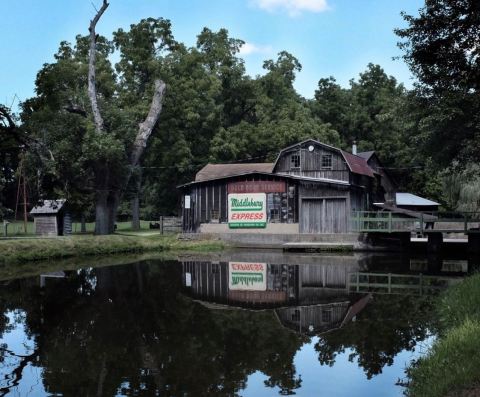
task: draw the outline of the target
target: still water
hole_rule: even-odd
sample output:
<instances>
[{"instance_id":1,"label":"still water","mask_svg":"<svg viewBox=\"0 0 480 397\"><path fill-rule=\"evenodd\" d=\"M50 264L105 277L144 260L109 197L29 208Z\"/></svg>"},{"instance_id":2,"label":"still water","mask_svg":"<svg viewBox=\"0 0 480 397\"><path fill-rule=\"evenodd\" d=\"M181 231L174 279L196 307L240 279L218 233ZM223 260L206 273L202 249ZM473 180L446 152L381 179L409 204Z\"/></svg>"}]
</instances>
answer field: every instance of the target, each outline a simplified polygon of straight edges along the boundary
<instances>
[{"instance_id":1,"label":"still water","mask_svg":"<svg viewBox=\"0 0 480 397\"><path fill-rule=\"evenodd\" d=\"M0 396L272 396L285 395L312 396L401 396L404 389L396 383L405 379L405 368L411 361L427 351L435 337L435 320L432 310L435 295L448 285L458 282L470 270L466 261L412 259L399 256L286 254L271 252L233 252L207 257L180 256L177 260L152 259L120 261L52 264L30 268L23 273L11 274L0 268Z\"/></svg>"}]
</instances>

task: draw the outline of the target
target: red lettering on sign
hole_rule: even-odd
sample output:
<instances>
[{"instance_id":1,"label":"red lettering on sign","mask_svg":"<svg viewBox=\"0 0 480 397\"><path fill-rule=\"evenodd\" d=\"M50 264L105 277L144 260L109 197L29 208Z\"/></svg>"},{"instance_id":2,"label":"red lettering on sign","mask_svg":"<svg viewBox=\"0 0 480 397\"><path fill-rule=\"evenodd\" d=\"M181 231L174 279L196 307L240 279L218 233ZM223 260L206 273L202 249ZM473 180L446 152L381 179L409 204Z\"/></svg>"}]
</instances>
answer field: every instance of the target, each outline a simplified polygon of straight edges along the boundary
<instances>
[{"instance_id":1,"label":"red lettering on sign","mask_svg":"<svg viewBox=\"0 0 480 397\"><path fill-rule=\"evenodd\" d=\"M244 181L240 182L233 182L229 183L227 189L229 194L232 193L281 193L286 192L286 185L285 181Z\"/></svg>"}]
</instances>

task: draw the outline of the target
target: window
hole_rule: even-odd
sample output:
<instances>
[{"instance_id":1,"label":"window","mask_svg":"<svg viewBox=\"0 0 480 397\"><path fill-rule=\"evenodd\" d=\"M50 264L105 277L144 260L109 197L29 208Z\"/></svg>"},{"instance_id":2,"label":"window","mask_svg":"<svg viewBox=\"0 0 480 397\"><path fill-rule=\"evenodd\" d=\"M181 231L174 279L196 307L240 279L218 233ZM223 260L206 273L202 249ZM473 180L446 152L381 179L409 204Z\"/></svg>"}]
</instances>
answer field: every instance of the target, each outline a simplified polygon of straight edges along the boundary
<instances>
[{"instance_id":1,"label":"window","mask_svg":"<svg viewBox=\"0 0 480 397\"><path fill-rule=\"evenodd\" d=\"M300 155L298 154L294 154L292 155L291 156L291 168L299 168L300 166Z\"/></svg>"},{"instance_id":2,"label":"window","mask_svg":"<svg viewBox=\"0 0 480 397\"><path fill-rule=\"evenodd\" d=\"M332 320L332 309L323 309L322 312L322 322L330 323Z\"/></svg>"},{"instance_id":3,"label":"window","mask_svg":"<svg viewBox=\"0 0 480 397\"><path fill-rule=\"evenodd\" d=\"M321 165L322 169L332 169L332 155L330 154L326 154L328 155L322 155L322 161Z\"/></svg>"},{"instance_id":4,"label":"window","mask_svg":"<svg viewBox=\"0 0 480 397\"><path fill-rule=\"evenodd\" d=\"M295 322L299 322L300 320L300 310L296 309L295 309L293 313L291 315L292 321Z\"/></svg>"}]
</instances>

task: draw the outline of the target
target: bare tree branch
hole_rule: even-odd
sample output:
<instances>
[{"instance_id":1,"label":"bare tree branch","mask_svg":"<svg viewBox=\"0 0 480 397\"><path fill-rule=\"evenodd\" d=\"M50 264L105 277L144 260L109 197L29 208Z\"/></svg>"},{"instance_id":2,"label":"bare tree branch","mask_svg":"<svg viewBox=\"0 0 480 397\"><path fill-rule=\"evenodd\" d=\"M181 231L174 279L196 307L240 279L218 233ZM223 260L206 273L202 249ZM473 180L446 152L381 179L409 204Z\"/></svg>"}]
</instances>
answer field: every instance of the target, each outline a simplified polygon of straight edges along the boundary
<instances>
[{"instance_id":1,"label":"bare tree branch","mask_svg":"<svg viewBox=\"0 0 480 397\"><path fill-rule=\"evenodd\" d=\"M104 133L104 123L99 108L97 100L96 81L96 73L95 69L96 57L96 37L95 28L97 23L109 5L108 0L103 0L102 6L90 23L89 29L90 35L89 63L88 70L88 94L92 108L95 126L97 133Z\"/></svg>"},{"instance_id":2,"label":"bare tree branch","mask_svg":"<svg viewBox=\"0 0 480 397\"><path fill-rule=\"evenodd\" d=\"M162 108L162 103L166 88L166 84L160 79L156 79L154 83L154 92L149 112L144 122L140 123L138 132L134 144L131 157L131 165L134 166L138 165L140 159L145 149L148 140L159 118Z\"/></svg>"},{"instance_id":3,"label":"bare tree branch","mask_svg":"<svg viewBox=\"0 0 480 397\"><path fill-rule=\"evenodd\" d=\"M87 113L85 109L84 109L80 106L72 103L70 102L69 104L63 107L64 110L70 113L76 114L80 115L84 117L87 117Z\"/></svg>"},{"instance_id":4,"label":"bare tree branch","mask_svg":"<svg viewBox=\"0 0 480 397\"><path fill-rule=\"evenodd\" d=\"M14 121L10 114L10 109L5 106L1 105L0 106L0 120L5 126L5 128L12 130L16 129L16 126ZM4 119L8 123L6 124L4 123Z\"/></svg>"},{"instance_id":5,"label":"bare tree branch","mask_svg":"<svg viewBox=\"0 0 480 397\"><path fill-rule=\"evenodd\" d=\"M4 380L8 380L7 386L0 388L0 396L6 396L14 387L18 386L23 376L23 369L27 366L29 362L33 362L38 355L38 351L36 348L33 353L29 355L17 355L11 351L6 349L1 349L12 356L20 358L20 360L17 367L13 370L11 374L4 377Z\"/></svg>"}]
</instances>

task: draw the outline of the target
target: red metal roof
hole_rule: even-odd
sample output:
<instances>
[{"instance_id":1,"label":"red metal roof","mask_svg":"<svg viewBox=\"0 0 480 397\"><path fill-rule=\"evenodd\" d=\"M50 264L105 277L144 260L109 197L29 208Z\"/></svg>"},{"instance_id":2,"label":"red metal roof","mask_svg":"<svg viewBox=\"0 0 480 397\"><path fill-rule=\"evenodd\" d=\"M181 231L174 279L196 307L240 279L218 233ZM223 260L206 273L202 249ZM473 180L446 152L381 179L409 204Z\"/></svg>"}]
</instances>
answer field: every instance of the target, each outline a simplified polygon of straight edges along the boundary
<instances>
[{"instance_id":1,"label":"red metal roof","mask_svg":"<svg viewBox=\"0 0 480 397\"><path fill-rule=\"evenodd\" d=\"M273 168L273 163L235 163L233 164L208 164L201 169L196 175L195 182L200 182L204 181L249 173L259 172L264 173L271 173Z\"/></svg>"},{"instance_id":2,"label":"red metal roof","mask_svg":"<svg viewBox=\"0 0 480 397\"><path fill-rule=\"evenodd\" d=\"M345 159L350 169L354 173L364 175L371 177L374 177L374 172L370 167L365 159L359 156L340 150Z\"/></svg>"}]
</instances>

